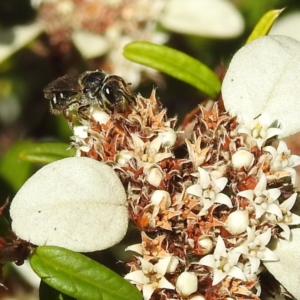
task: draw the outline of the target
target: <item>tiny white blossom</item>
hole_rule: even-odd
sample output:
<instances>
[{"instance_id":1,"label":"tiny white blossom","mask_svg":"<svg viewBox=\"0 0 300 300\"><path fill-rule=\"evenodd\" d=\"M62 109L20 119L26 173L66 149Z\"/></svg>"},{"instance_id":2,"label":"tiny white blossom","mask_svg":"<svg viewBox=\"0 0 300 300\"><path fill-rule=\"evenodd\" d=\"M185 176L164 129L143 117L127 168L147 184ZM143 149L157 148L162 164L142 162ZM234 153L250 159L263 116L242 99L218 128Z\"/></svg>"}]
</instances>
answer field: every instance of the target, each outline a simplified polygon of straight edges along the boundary
<instances>
[{"instance_id":1,"label":"tiny white blossom","mask_svg":"<svg viewBox=\"0 0 300 300\"><path fill-rule=\"evenodd\" d=\"M290 173L291 175L292 182L294 185L296 178L296 172L293 167L300 165L300 156L295 155L291 155L291 152L284 141L280 140L276 150L276 148L275 147L271 146L264 147L263 151L264 150L270 153L272 157L271 164L271 169L275 171L286 171Z\"/></svg>"},{"instance_id":2,"label":"tiny white blossom","mask_svg":"<svg viewBox=\"0 0 300 300\"><path fill-rule=\"evenodd\" d=\"M200 265L204 265L213 268L213 280L212 285L215 285L222 281L226 276L231 276L237 278L241 280L246 281L245 273L240 269L237 265L240 255L240 253L232 251L226 249L225 244L221 236L218 236L216 247L214 253L209 255L204 256L199 262Z\"/></svg>"},{"instance_id":3,"label":"tiny white blossom","mask_svg":"<svg viewBox=\"0 0 300 300\"><path fill-rule=\"evenodd\" d=\"M284 231L280 233L285 239L289 240L290 238L290 230L289 226L292 225L296 225L300 224L300 216L295 214L290 211L294 205L297 198L297 193L294 193L286 200L280 204L280 208L282 213L282 218L277 217L273 215L272 219L272 215L268 217L271 221L273 219L274 223L278 225Z\"/></svg>"},{"instance_id":4,"label":"tiny white blossom","mask_svg":"<svg viewBox=\"0 0 300 300\"><path fill-rule=\"evenodd\" d=\"M271 117L267 114L263 114L249 122L245 125L240 127L238 130L239 133L243 133L245 134L251 138L256 141L257 146L258 146L260 150L261 148L269 138L273 137L282 133L282 130L278 128L277 124L278 123L271 119Z\"/></svg>"},{"instance_id":5,"label":"tiny white blossom","mask_svg":"<svg viewBox=\"0 0 300 300\"><path fill-rule=\"evenodd\" d=\"M190 194L200 198L200 201L202 205L202 208L199 214L200 216L205 215L210 207L215 203L223 204L231 208L232 204L230 198L226 195L220 192L225 188L228 181L228 179L224 177L221 177L213 180L208 172L202 168L198 167L199 177L198 183L191 186L186 189L187 194Z\"/></svg>"},{"instance_id":6,"label":"tiny white blossom","mask_svg":"<svg viewBox=\"0 0 300 300\"><path fill-rule=\"evenodd\" d=\"M138 284L142 286L143 296L144 300L148 300L156 289L161 288L174 289L174 287L164 276L168 269L170 262L171 264L172 255L164 258L160 258L156 264L153 264L147 261L142 258L138 258L141 263L141 270L136 270L132 272L127 274L124 278L135 284Z\"/></svg>"},{"instance_id":7,"label":"tiny white blossom","mask_svg":"<svg viewBox=\"0 0 300 300\"><path fill-rule=\"evenodd\" d=\"M282 217L282 213L280 209L279 204L277 200L281 193L279 189L275 188L266 190L267 180L265 174L262 174L259 181L254 189L255 190L246 190L238 193L238 195L248 199L252 203L255 208L256 218L260 218L264 213L268 212L273 214L281 218Z\"/></svg>"},{"instance_id":8,"label":"tiny white blossom","mask_svg":"<svg viewBox=\"0 0 300 300\"><path fill-rule=\"evenodd\" d=\"M265 246L270 242L271 236L271 229L269 228L263 233L259 234L249 227L247 227L247 239L244 243L237 247L233 249L233 252L241 253L246 256L250 263L250 274L256 274L258 269L260 265L260 261L277 261L278 259L275 253Z\"/></svg>"}]
</instances>

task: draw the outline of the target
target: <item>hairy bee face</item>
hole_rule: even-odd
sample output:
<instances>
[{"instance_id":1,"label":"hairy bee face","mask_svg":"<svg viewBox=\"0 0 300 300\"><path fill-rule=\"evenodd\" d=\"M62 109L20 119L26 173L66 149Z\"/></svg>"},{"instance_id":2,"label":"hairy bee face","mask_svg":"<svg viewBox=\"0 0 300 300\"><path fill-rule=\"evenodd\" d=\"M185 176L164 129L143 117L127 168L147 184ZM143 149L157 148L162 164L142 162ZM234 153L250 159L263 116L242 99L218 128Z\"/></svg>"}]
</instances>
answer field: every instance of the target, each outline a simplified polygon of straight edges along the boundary
<instances>
[{"instance_id":1,"label":"hairy bee face","mask_svg":"<svg viewBox=\"0 0 300 300\"><path fill-rule=\"evenodd\" d=\"M65 75L55 80L45 87L43 91L44 91L45 98L50 100L50 104L51 112L55 114L63 113L68 118L71 123L72 121L69 117L69 112L73 110L77 110L79 115L85 119L89 106L96 104L107 111L117 110L122 112L125 111L126 103L134 101L134 97L128 89L126 83L121 77L114 75L109 75L101 70L97 70L95 71L88 71L76 76L71 76Z\"/></svg>"}]
</instances>

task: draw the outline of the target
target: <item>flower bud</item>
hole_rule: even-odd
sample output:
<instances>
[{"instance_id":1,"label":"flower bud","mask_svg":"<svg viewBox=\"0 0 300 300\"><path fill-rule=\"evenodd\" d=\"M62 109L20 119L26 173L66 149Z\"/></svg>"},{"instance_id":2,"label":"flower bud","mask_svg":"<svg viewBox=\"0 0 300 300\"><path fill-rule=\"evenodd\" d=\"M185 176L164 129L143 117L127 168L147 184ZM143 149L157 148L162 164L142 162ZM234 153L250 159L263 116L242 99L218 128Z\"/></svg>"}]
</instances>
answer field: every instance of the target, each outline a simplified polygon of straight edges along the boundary
<instances>
[{"instance_id":1,"label":"flower bud","mask_svg":"<svg viewBox=\"0 0 300 300\"><path fill-rule=\"evenodd\" d=\"M155 167L153 167L148 170L146 178L149 183L154 186L157 187L159 186L163 178L163 174L161 170Z\"/></svg>"},{"instance_id":2,"label":"flower bud","mask_svg":"<svg viewBox=\"0 0 300 300\"><path fill-rule=\"evenodd\" d=\"M232 164L234 168L238 169L243 167L246 169L247 169L253 164L254 160L254 155L247 150L243 149L240 149L232 155Z\"/></svg>"},{"instance_id":3,"label":"flower bud","mask_svg":"<svg viewBox=\"0 0 300 300\"><path fill-rule=\"evenodd\" d=\"M198 285L198 280L196 275L192 272L182 272L178 277L176 283L176 289L180 294L180 295L184 297L188 296L193 293L197 291Z\"/></svg>"},{"instance_id":4,"label":"flower bud","mask_svg":"<svg viewBox=\"0 0 300 300\"><path fill-rule=\"evenodd\" d=\"M202 249L202 253L205 254L209 253L212 249L213 247L213 243L211 239L212 238L210 238L206 236L202 237L198 239L198 243L201 247Z\"/></svg>"},{"instance_id":5,"label":"flower bud","mask_svg":"<svg viewBox=\"0 0 300 300\"><path fill-rule=\"evenodd\" d=\"M156 205L154 206L159 206L164 197L165 199L165 209L168 209L170 207L171 203L171 198L169 193L163 190L155 190L151 197L151 204Z\"/></svg>"},{"instance_id":6,"label":"flower bud","mask_svg":"<svg viewBox=\"0 0 300 300\"><path fill-rule=\"evenodd\" d=\"M249 224L249 219L248 212L246 211L238 210L231 213L230 214L227 219L226 224L226 228L230 233L234 235L238 235L244 232Z\"/></svg>"}]
</instances>

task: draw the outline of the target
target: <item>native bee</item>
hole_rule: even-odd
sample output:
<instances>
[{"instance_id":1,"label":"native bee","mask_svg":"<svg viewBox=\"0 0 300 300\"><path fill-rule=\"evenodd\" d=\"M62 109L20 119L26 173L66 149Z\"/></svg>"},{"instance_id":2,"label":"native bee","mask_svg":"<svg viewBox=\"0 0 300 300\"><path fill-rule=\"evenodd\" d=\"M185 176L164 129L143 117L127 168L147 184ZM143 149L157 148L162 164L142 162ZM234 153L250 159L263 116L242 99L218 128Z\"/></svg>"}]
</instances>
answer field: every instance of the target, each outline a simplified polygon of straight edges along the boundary
<instances>
[{"instance_id":1,"label":"native bee","mask_svg":"<svg viewBox=\"0 0 300 300\"><path fill-rule=\"evenodd\" d=\"M119 112L124 112L126 108L126 104L134 101L134 95L129 91L128 86L121 77L114 75L109 75L101 70L97 70L93 71L87 71L79 75L72 76L66 75L58 78L46 86L43 91L45 98L50 100L50 111L55 114L63 113L66 118L73 124L73 118L70 114L71 111L76 110L81 118L87 119L87 117L90 106L97 104L104 110L108 112L115 110Z\"/></svg>"}]
</instances>

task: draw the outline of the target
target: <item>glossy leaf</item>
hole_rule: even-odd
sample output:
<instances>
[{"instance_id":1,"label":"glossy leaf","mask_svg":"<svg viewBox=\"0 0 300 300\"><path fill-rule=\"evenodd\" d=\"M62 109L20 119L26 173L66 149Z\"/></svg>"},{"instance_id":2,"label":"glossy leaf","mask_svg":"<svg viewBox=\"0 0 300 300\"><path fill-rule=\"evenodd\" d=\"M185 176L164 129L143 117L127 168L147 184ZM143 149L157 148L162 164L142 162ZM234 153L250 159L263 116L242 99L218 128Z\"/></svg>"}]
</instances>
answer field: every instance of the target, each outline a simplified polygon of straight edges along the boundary
<instances>
[{"instance_id":1,"label":"glossy leaf","mask_svg":"<svg viewBox=\"0 0 300 300\"><path fill-rule=\"evenodd\" d=\"M46 284L42 279L39 288L39 299L42 300L76 300L76 299L67 295L66 295L55 289Z\"/></svg>"},{"instance_id":2,"label":"glossy leaf","mask_svg":"<svg viewBox=\"0 0 300 300\"><path fill-rule=\"evenodd\" d=\"M147 42L133 42L125 46L124 51L124 56L128 59L137 63L145 65L163 72L195 87L210 97L216 97L220 91L221 84L220 81L215 73L205 65L197 60L181 52L168 47Z\"/></svg>"},{"instance_id":3,"label":"glossy leaf","mask_svg":"<svg viewBox=\"0 0 300 300\"><path fill-rule=\"evenodd\" d=\"M106 267L83 255L60 247L48 246L42 246L37 248L30 260L31 265L34 271L40 276L42 280L50 286L65 294L80 300L140 300L142 297L139 291L132 285L124 279Z\"/></svg>"},{"instance_id":4,"label":"glossy leaf","mask_svg":"<svg viewBox=\"0 0 300 300\"><path fill-rule=\"evenodd\" d=\"M74 156L76 151L74 148L67 149L70 147L69 144L63 143L38 143L36 144L32 144L27 147L21 152L19 156L21 160L30 162L34 163L38 163L47 164L55 161L61 159Z\"/></svg>"},{"instance_id":5,"label":"glossy leaf","mask_svg":"<svg viewBox=\"0 0 300 300\"><path fill-rule=\"evenodd\" d=\"M284 9L279 9L277 10L272 10L264 14L264 15L259 21L248 38L246 43L249 43L254 40L260 37L267 35L271 28L274 23L278 17Z\"/></svg>"}]
</instances>

